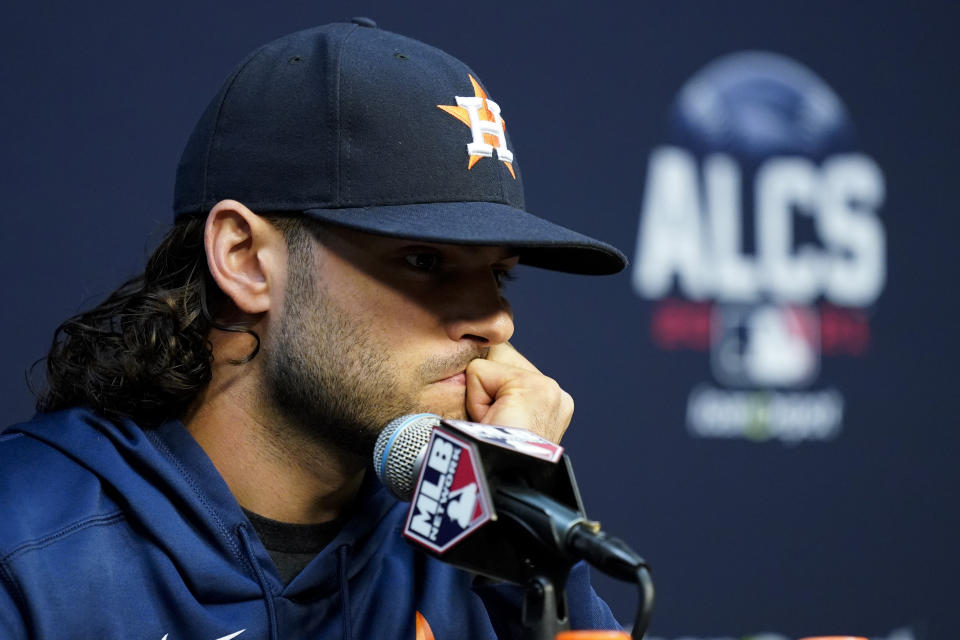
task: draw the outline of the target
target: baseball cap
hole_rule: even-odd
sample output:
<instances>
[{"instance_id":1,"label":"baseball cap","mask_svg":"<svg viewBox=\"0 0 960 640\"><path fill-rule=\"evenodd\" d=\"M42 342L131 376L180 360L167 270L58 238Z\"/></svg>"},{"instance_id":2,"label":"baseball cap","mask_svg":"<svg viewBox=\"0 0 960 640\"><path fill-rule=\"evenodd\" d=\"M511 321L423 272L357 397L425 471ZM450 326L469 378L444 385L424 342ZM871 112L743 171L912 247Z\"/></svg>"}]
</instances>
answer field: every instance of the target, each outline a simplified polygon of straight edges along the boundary
<instances>
[{"instance_id":1,"label":"baseball cap","mask_svg":"<svg viewBox=\"0 0 960 640\"><path fill-rule=\"evenodd\" d=\"M626 257L612 246L526 212L518 157L500 109L471 68L445 52L410 38L377 28L371 19L356 18L349 22L329 24L293 33L258 48L237 66L201 117L189 139L178 166L174 202L175 216L204 215L219 201L231 197L260 212L300 212L326 222L374 234L442 243L516 247L521 263L571 273L608 274L624 269Z\"/></svg>"}]
</instances>

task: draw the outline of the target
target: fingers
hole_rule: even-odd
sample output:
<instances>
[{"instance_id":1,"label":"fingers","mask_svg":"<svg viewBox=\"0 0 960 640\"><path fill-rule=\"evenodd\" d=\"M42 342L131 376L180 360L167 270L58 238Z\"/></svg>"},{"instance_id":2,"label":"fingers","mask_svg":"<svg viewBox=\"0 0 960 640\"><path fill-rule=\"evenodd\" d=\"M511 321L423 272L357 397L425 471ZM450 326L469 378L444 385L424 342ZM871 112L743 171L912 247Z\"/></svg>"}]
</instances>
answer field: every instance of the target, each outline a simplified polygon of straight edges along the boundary
<instances>
[{"instance_id":1,"label":"fingers","mask_svg":"<svg viewBox=\"0 0 960 640\"><path fill-rule=\"evenodd\" d=\"M491 349L487 359L476 359L466 368L466 393L468 414L474 421L528 429L553 442L559 442L572 418L574 407L573 398L562 389L556 381L544 375L510 345L499 345Z\"/></svg>"},{"instance_id":2,"label":"fingers","mask_svg":"<svg viewBox=\"0 0 960 640\"><path fill-rule=\"evenodd\" d=\"M495 361L536 372L541 373L534 365L514 348L508 341L491 347L487 356L487 360Z\"/></svg>"}]
</instances>

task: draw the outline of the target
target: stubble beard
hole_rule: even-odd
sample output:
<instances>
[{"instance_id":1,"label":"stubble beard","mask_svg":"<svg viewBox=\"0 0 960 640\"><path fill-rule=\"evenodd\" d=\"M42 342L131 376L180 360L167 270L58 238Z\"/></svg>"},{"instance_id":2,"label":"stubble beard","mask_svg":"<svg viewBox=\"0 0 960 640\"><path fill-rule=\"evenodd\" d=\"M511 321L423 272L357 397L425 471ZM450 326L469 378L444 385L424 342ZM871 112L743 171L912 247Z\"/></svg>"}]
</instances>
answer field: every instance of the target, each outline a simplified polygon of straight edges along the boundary
<instances>
[{"instance_id":1,"label":"stubble beard","mask_svg":"<svg viewBox=\"0 0 960 640\"><path fill-rule=\"evenodd\" d=\"M275 434L285 441L292 430L303 439L365 459L371 458L378 435L391 420L409 413L432 412L451 418L467 418L465 400L442 406L421 405L419 394L426 384L451 371L464 368L474 358L485 356L485 349L473 349L427 360L408 372L402 372L390 361L390 348L375 341L366 318L357 318L337 306L323 290L318 290L305 274L312 270L308 263L291 270L285 293L285 306L274 335L264 349L265 390L270 407L281 419L276 429L287 432Z\"/></svg>"},{"instance_id":2,"label":"stubble beard","mask_svg":"<svg viewBox=\"0 0 960 640\"><path fill-rule=\"evenodd\" d=\"M301 435L326 447L330 446L359 457L371 457L378 433L394 417L415 411L415 403L412 397L402 392L396 375L391 369L387 352L372 343L369 329L362 323L350 317L310 285L292 274L285 296L286 302L272 346L265 355L265 380L270 403L286 424L282 428L295 430Z\"/></svg>"}]
</instances>

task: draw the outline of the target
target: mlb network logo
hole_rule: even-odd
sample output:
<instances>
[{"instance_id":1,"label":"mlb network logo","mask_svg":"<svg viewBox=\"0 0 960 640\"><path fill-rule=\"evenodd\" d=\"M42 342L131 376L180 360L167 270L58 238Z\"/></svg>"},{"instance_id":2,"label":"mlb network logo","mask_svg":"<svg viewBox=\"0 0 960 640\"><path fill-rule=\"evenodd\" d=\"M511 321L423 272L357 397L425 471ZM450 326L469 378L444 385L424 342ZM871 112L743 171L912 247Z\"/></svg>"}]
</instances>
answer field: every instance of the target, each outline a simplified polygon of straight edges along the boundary
<instances>
[{"instance_id":1,"label":"mlb network logo","mask_svg":"<svg viewBox=\"0 0 960 640\"><path fill-rule=\"evenodd\" d=\"M413 541L439 553L446 551L462 539L491 519L491 509L486 487L470 444L442 431L435 430L432 435L404 529L404 535Z\"/></svg>"}]
</instances>

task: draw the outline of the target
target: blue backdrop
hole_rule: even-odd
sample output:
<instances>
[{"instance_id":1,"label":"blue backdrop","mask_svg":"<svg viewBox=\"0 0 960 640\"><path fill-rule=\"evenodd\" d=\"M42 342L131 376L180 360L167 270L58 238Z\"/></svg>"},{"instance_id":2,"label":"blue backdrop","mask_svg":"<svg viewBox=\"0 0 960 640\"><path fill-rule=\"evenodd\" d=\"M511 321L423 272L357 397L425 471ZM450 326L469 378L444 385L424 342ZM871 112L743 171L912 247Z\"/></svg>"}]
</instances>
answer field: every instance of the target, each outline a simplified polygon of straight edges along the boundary
<instances>
[{"instance_id":1,"label":"blue backdrop","mask_svg":"<svg viewBox=\"0 0 960 640\"><path fill-rule=\"evenodd\" d=\"M565 443L574 460L588 512L643 553L653 565L659 598L650 635L661 639L784 638L843 632L891 640L952 639L960 527L953 490L958 486L956 295L956 207L958 132L956 7L950 3L729 2L570 3L190 2L81 4L58 1L10 6L0 26L0 172L4 202L4 359L0 416L8 424L33 412L24 370L44 354L56 324L134 274L169 223L174 167L194 121L236 61L256 46L290 31L355 15L371 15L382 27L429 42L467 61L484 79L510 127L531 211L616 244L635 260L623 275L597 279L525 270L510 287L518 325L516 345L574 395L578 411ZM622 620L634 616L633 589L598 577L598 586Z\"/></svg>"}]
</instances>

